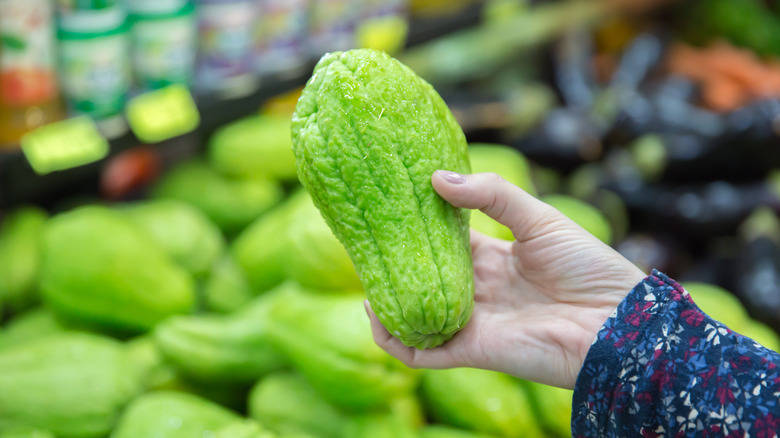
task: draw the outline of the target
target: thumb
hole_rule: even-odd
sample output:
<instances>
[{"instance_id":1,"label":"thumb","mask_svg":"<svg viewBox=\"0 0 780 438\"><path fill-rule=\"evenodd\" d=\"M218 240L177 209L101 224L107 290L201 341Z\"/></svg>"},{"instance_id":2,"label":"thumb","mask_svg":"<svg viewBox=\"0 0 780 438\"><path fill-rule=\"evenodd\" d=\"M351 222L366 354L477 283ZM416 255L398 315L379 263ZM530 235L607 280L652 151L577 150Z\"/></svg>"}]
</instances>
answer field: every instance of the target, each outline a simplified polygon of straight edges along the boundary
<instances>
[{"instance_id":1,"label":"thumb","mask_svg":"<svg viewBox=\"0 0 780 438\"><path fill-rule=\"evenodd\" d=\"M541 223L556 218L557 210L539 200L522 189L510 183L497 174L493 173L480 173L465 175L450 171L438 170L433 173L432 182L434 189L446 200L454 206L471 209L479 209L495 220L511 229L516 239L521 242L533 238L533 230Z\"/></svg>"}]
</instances>

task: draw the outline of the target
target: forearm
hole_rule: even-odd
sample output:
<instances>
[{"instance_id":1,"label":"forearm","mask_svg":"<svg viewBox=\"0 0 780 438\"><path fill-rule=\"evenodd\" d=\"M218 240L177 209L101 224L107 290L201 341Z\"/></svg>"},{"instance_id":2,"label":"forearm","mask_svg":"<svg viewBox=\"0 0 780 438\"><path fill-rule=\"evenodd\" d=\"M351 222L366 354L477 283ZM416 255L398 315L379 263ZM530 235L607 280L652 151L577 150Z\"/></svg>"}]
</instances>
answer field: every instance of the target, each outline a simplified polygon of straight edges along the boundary
<instances>
[{"instance_id":1,"label":"forearm","mask_svg":"<svg viewBox=\"0 0 780 438\"><path fill-rule=\"evenodd\" d=\"M607 436L700 436L706 431L725 435L734 430L739 436L748 429L753 437L763 428L780 428L780 355L736 333L702 313L679 284L660 273L655 272L636 286L603 326L589 351L576 383L573 404L572 433L574 437Z\"/></svg>"}]
</instances>

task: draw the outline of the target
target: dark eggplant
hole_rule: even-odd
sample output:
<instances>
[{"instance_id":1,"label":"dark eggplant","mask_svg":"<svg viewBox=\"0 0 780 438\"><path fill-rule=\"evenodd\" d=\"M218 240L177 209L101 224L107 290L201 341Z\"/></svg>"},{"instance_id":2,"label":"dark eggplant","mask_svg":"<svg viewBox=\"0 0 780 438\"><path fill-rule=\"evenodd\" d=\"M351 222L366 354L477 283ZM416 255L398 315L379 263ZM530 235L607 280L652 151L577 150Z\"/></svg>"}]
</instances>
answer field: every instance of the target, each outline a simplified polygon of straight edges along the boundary
<instances>
[{"instance_id":1,"label":"dark eggplant","mask_svg":"<svg viewBox=\"0 0 780 438\"><path fill-rule=\"evenodd\" d=\"M780 330L780 224L777 217L777 210L773 211L767 208L762 208L753 213L741 228L740 233L742 242L734 269L733 290L738 294L747 307L751 315L771 326L776 330Z\"/></svg>"}]
</instances>

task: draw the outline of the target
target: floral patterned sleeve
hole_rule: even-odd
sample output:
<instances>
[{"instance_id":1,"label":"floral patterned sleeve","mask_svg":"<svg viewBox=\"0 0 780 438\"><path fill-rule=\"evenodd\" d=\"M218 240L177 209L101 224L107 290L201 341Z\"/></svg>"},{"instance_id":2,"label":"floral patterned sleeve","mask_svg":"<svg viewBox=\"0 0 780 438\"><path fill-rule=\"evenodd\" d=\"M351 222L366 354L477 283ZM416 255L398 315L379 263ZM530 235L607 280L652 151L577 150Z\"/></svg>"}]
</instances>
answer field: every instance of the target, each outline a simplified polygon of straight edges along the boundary
<instances>
[{"instance_id":1,"label":"floral patterned sleeve","mask_svg":"<svg viewBox=\"0 0 780 438\"><path fill-rule=\"evenodd\" d=\"M780 432L780 355L737 333L703 313L680 285L656 270L635 287L602 327L588 353L576 383L573 400L572 437L751 437L762 438L777 437Z\"/></svg>"}]
</instances>

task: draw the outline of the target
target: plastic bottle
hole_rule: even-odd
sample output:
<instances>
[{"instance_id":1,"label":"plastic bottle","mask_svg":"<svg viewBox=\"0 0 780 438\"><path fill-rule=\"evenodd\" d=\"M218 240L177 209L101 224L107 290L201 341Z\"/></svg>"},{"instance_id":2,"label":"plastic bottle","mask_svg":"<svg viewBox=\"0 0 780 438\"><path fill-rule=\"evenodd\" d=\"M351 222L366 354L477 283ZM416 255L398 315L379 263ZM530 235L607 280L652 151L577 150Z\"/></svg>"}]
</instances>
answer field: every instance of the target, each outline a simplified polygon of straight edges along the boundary
<instances>
[{"instance_id":1,"label":"plastic bottle","mask_svg":"<svg viewBox=\"0 0 780 438\"><path fill-rule=\"evenodd\" d=\"M127 4L131 26L132 54L132 65L136 83L142 91L161 88L171 84L190 84L193 78L197 48L197 22L193 4L186 0L128 0Z\"/></svg>"},{"instance_id":2,"label":"plastic bottle","mask_svg":"<svg viewBox=\"0 0 780 438\"><path fill-rule=\"evenodd\" d=\"M308 65L308 54L306 50L306 39L308 32L308 14L309 0L259 0L260 16L256 28L256 46L255 71L262 75L269 76L287 76L301 73Z\"/></svg>"},{"instance_id":3,"label":"plastic bottle","mask_svg":"<svg viewBox=\"0 0 780 438\"><path fill-rule=\"evenodd\" d=\"M89 115L96 121L103 134L110 138L116 137L126 132L127 126L122 114L130 87L129 35L125 11L119 4L109 1L94 0L96 1L78 1L74 3L61 3L58 9L58 38L60 45L60 76L63 92L70 112Z\"/></svg>"},{"instance_id":4,"label":"plastic bottle","mask_svg":"<svg viewBox=\"0 0 780 438\"><path fill-rule=\"evenodd\" d=\"M53 5L50 0L0 0L0 149L18 147L21 136L31 130L62 117L62 111L58 99L58 90L55 67Z\"/></svg>"},{"instance_id":5,"label":"plastic bottle","mask_svg":"<svg viewBox=\"0 0 780 438\"><path fill-rule=\"evenodd\" d=\"M196 87L201 93L218 95L227 98L238 97L252 92L258 86L258 81L253 72L253 60L255 24L259 17L256 0L198 0L197 5L198 28L200 39L196 75Z\"/></svg>"}]
</instances>

